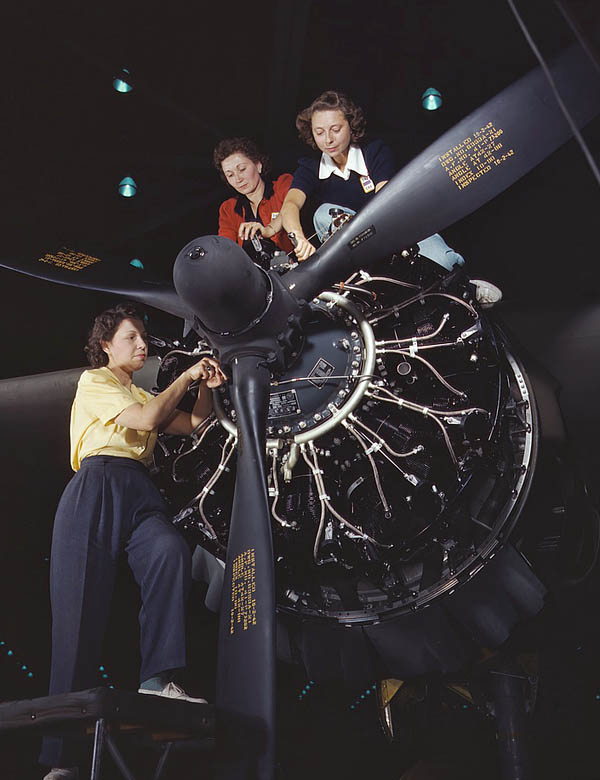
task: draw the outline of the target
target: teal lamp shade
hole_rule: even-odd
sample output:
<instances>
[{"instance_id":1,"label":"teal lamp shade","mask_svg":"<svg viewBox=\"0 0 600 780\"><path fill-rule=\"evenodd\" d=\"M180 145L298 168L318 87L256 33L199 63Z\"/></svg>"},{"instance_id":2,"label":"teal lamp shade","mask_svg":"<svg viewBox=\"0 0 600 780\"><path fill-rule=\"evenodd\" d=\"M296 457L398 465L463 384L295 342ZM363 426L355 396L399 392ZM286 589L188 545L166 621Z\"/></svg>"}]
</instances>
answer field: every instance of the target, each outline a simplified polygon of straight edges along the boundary
<instances>
[{"instance_id":1,"label":"teal lamp shade","mask_svg":"<svg viewBox=\"0 0 600 780\"><path fill-rule=\"evenodd\" d=\"M441 94L436 88L431 87L426 89L421 98L421 102L424 109L430 111L438 109L443 103Z\"/></svg>"},{"instance_id":2,"label":"teal lamp shade","mask_svg":"<svg viewBox=\"0 0 600 780\"><path fill-rule=\"evenodd\" d=\"M128 176L123 178L119 184L119 192L122 197L126 198L130 198L135 196L137 192L137 185L131 177Z\"/></svg>"},{"instance_id":3,"label":"teal lamp shade","mask_svg":"<svg viewBox=\"0 0 600 780\"><path fill-rule=\"evenodd\" d=\"M130 71L126 68L122 68L120 74L113 79L113 87L117 92L122 93L128 93L132 91L133 87L130 82Z\"/></svg>"},{"instance_id":4,"label":"teal lamp shade","mask_svg":"<svg viewBox=\"0 0 600 780\"><path fill-rule=\"evenodd\" d=\"M137 269L142 270L144 269L144 266L141 260L137 258L133 258L130 262L131 266Z\"/></svg>"}]
</instances>

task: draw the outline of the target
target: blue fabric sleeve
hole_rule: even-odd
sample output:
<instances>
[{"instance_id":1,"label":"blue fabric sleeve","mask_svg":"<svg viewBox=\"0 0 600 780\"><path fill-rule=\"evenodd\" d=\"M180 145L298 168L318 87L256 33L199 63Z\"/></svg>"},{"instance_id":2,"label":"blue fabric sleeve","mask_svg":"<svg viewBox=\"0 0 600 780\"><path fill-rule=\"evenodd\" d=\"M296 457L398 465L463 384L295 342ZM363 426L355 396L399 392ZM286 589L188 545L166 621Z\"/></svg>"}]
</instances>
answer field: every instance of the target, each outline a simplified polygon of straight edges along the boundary
<instances>
[{"instance_id":1,"label":"blue fabric sleeve","mask_svg":"<svg viewBox=\"0 0 600 780\"><path fill-rule=\"evenodd\" d=\"M291 187L301 190L308 197L314 191L317 186L319 181L318 176L318 163L310 158L300 158L298 162L298 167L293 176Z\"/></svg>"},{"instance_id":2,"label":"blue fabric sleeve","mask_svg":"<svg viewBox=\"0 0 600 780\"><path fill-rule=\"evenodd\" d=\"M383 181L387 181L393 177L397 171L393 154L390 148L382 140L376 140L368 144L364 151L365 161L372 180L376 185Z\"/></svg>"}]
</instances>

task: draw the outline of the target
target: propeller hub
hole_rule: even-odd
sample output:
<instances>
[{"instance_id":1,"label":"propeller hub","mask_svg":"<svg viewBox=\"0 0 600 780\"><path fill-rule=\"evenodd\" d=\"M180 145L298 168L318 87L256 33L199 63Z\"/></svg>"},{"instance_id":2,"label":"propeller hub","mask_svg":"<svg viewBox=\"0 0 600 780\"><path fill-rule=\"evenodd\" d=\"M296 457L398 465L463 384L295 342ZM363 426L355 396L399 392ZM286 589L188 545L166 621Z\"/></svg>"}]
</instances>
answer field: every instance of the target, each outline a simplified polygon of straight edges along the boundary
<instances>
[{"instance_id":1,"label":"propeller hub","mask_svg":"<svg viewBox=\"0 0 600 780\"><path fill-rule=\"evenodd\" d=\"M222 236L203 236L190 241L179 253L174 265L173 278L177 292L208 331L217 333L242 331L258 318L264 309L269 292L267 278L236 243Z\"/></svg>"}]
</instances>

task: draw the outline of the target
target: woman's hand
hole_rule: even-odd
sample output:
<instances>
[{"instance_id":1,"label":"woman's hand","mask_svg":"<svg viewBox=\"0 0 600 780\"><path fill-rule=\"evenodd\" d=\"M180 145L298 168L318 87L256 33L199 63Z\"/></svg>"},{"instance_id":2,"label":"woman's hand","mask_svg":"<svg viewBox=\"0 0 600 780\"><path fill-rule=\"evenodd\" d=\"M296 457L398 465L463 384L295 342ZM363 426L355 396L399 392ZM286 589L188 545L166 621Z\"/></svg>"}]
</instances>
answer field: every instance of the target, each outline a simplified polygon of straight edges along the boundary
<instances>
[{"instance_id":1,"label":"woman's hand","mask_svg":"<svg viewBox=\"0 0 600 780\"><path fill-rule=\"evenodd\" d=\"M299 262L301 262L305 260L313 254L316 250L314 246L303 236L296 235L295 237L296 245L294 249L294 252Z\"/></svg>"},{"instance_id":2,"label":"woman's hand","mask_svg":"<svg viewBox=\"0 0 600 780\"><path fill-rule=\"evenodd\" d=\"M191 435L205 419L209 417L213 409L211 389L218 387L228 380L220 367L218 361L209 357L204 357L184 372L173 385L180 380L184 383L184 392L190 382L200 380L198 395L191 413L184 412L176 409L160 428L168 433L178 435Z\"/></svg>"},{"instance_id":3,"label":"woman's hand","mask_svg":"<svg viewBox=\"0 0 600 780\"><path fill-rule=\"evenodd\" d=\"M186 372L192 381L200 380L205 382L206 386L212 389L218 387L227 381L227 377L220 368L218 361L212 358L204 357L191 367Z\"/></svg>"},{"instance_id":4,"label":"woman's hand","mask_svg":"<svg viewBox=\"0 0 600 780\"><path fill-rule=\"evenodd\" d=\"M238 232L238 237L243 241L250 240L256 236L257 234L262 236L264 233L264 226L258 222L243 222L240 226Z\"/></svg>"}]
</instances>

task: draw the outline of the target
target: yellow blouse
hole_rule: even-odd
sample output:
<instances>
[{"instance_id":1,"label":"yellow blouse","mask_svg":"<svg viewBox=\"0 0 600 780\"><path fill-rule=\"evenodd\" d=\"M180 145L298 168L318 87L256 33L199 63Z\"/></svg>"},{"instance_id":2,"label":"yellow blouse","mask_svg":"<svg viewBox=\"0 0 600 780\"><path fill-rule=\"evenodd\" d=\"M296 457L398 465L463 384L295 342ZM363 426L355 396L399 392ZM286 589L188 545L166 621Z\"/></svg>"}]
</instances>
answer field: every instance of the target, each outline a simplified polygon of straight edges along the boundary
<instances>
[{"instance_id":1,"label":"yellow blouse","mask_svg":"<svg viewBox=\"0 0 600 780\"><path fill-rule=\"evenodd\" d=\"M71 464L74 471L78 471L84 458L93 455L107 455L131 458L147 465L151 464L153 451L157 438L157 431L139 431L117 424L114 420L123 410L136 403L145 404L153 397L150 393L132 384L129 389L123 386L107 366L84 371L80 377L71 412L70 436L71 442Z\"/></svg>"}]
</instances>

